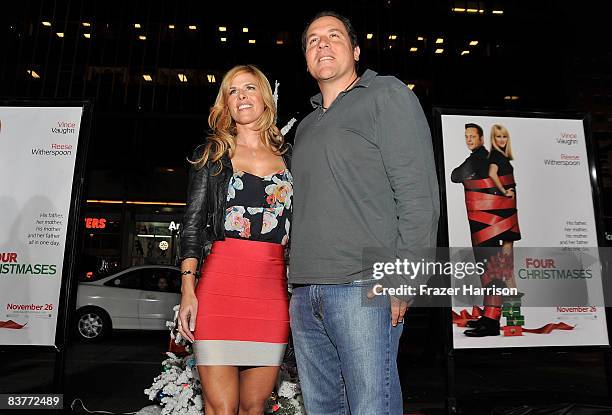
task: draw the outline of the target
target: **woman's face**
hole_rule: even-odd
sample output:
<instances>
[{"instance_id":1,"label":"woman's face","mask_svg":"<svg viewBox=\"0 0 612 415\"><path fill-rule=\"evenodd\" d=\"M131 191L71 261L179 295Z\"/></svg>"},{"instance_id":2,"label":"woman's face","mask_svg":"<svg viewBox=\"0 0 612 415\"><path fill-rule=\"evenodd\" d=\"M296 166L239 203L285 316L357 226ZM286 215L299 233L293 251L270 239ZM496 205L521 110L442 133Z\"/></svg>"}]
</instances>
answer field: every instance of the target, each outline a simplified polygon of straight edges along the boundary
<instances>
[{"instance_id":1,"label":"woman's face","mask_svg":"<svg viewBox=\"0 0 612 415\"><path fill-rule=\"evenodd\" d=\"M246 125L255 123L260 118L264 111L265 107L261 90L258 85L256 77L252 74L247 72L243 72L236 75L230 83L227 102L231 116L237 125Z\"/></svg>"},{"instance_id":2,"label":"woman's face","mask_svg":"<svg viewBox=\"0 0 612 415\"><path fill-rule=\"evenodd\" d=\"M497 145L501 148L505 148L506 145L508 141L508 134L500 130L496 130L495 133L494 138Z\"/></svg>"}]
</instances>

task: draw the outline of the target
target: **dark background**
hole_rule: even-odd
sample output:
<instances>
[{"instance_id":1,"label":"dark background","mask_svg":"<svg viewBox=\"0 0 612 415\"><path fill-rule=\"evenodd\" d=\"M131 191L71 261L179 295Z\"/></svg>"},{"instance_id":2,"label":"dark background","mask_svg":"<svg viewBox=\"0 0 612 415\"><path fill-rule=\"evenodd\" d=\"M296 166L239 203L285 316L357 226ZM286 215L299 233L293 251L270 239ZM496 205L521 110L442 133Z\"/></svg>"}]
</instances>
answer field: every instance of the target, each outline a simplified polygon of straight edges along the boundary
<instances>
[{"instance_id":1,"label":"dark background","mask_svg":"<svg viewBox=\"0 0 612 415\"><path fill-rule=\"evenodd\" d=\"M538 0L474 1L427 0L279 1L244 2L97 0L27 0L3 2L0 18L0 96L4 99L89 99L94 105L86 172L87 186L83 215L110 218L111 230L105 235L86 230L95 243L84 242L83 250L93 265L101 256L124 266L133 265L132 242L140 224L180 218L182 207L162 204L185 201L187 155L206 135L208 114L224 72L236 64L257 64L272 82L279 80L279 126L295 116L299 121L310 110L307 98L317 92L316 83L307 75L299 38L307 20L319 10L333 9L349 16L360 34L361 67L396 76L414 89L430 120L433 106L550 111L576 111L590 113L604 218L612 217L612 48L609 43L610 7L606 2ZM546 351L535 353L485 353L457 358L457 391L466 414L488 413L498 405L571 401L604 402L609 399L605 355L596 351ZM167 337L162 335L113 334L111 342L100 345L71 344L68 354L67 381L70 397L82 397L99 409L133 411L147 404L142 391L159 372ZM441 314L414 310L407 322L400 352L401 374L407 408L442 408L446 397ZM52 370L51 355L28 353L0 353L1 372L0 392L49 392ZM125 205L129 201L156 202L152 205ZM187 82L180 82L178 74L187 75ZM107 205L99 200L119 201ZM286 137L291 142L295 128ZM475 13L455 9L476 9Z\"/></svg>"},{"instance_id":2,"label":"dark background","mask_svg":"<svg viewBox=\"0 0 612 415\"><path fill-rule=\"evenodd\" d=\"M3 98L87 98L95 103L88 167L88 199L141 197L147 200L184 201L185 157L206 134L206 118L224 72L236 64L252 63L260 66L272 82L280 81L279 126L293 117L300 119L309 111L308 97L317 92L316 85L306 71L300 45L300 36L307 20L318 10L333 9L350 16L358 32L362 52L361 67L392 75L412 85L429 117L433 105L549 110L576 110L590 113L598 152L598 166L602 175L606 216L612 216L612 201L609 196L612 119L612 56L608 33L610 7L605 2L540 0L536 1L492 1L396 0L219 2L154 0L150 1L28 0L5 3L0 30L0 93ZM187 82L179 82L178 73L187 75ZM473 13L453 11L457 9L484 11ZM440 46L434 42L439 36L445 40ZM145 81L142 74L150 74L152 82ZM34 70L40 78L33 78L30 71ZM207 81L214 74L217 83ZM478 45L468 46L473 39Z\"/></svg>"}]
</instances>

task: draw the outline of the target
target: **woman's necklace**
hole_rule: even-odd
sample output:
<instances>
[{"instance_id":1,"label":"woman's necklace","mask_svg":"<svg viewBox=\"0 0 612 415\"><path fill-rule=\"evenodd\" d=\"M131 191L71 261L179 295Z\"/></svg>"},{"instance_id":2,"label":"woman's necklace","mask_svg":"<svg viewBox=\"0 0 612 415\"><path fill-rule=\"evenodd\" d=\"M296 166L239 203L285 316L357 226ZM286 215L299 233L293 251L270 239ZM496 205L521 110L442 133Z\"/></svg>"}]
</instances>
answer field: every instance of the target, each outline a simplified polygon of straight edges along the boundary
<instances>
[{"instance_id":1,"label":"woman's necklace","mask_svg":"<svg viewBox=\"0 0 612 415\"><path fill-rule=\"evenodd\" d=\"M346 92L359 78L359 77L357 74L356 76L351 82L342 92ZM327 110L329 108L322 105L321 106L323 110Z\"/></svg>"}]
</instances>

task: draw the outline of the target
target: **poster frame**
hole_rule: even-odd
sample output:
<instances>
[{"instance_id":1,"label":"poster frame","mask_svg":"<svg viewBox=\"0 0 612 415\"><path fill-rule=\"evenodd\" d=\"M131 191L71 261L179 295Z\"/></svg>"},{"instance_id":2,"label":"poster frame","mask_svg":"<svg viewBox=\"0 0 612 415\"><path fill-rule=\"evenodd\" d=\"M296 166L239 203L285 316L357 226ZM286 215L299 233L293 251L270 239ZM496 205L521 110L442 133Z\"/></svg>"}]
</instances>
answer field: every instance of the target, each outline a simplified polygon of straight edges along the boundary
<instances>
[{"instance_id":1,"label":"poster frame","mask_svg":"<svg viewBox=\"0 0 612 415\"><path fill-rule=\"evenodd\" d=\"M462 115L469 116L567 119L582 121L585 137L585 141L595 223L595 229L598 246L602 247L606 246L601 231L604 227L603 225L601 189L599 185L599 167L596 161L596 145L592 142L591 121L590 113L574 111L517 110L487 107L480 109L456 106L449 107L443 106L436 106L432 107L433 115L433 132L432 137L440 189L441 205L438 239L439 247L449 247L448 216L446 201L446 187L444 165L444 151L442 132L442 115ZM575 350L593 350L612 349L612 336L610 332L612 312L606 306L606 323L608 334L608 345L566 346L532 346L510 347L480 348L467 348L455 349L452 334L452 323L449 312L448 325L446 323L448 347L456 352L477 352L481 354L491 351L495 353L507 353L518 350L549 352L562 352L566 349ZM604 292L610 292L612 285L602 278L602 284Z\"/></svg>"},{"instance_id":2,"label":"poster frame","mask_svg":"<svg viewBox=\"0 0 612 415\"><path fill-rule=\"evenodd\" d=\"M82 232L78 232L80 228L81 209L84 203L83 196L88 151L91 133L93 106L92 101L87 99L42 99L38 100L30 99L11 99L7 100L0 100L0 107L78 107L82 108L72 181L70 205L66 230L66 239L64 248L62 273L58 305L54 345L0 345L0 352L31 351L55 353L55 360L53 382L53 392L62 393L66 358L66 351L72 326L71 318L75 307L78 284L76 280L77 251L82 245Z\"/></svg>"},{"instance_id":3,"label":"poster frame","mask_svg":"<svg viewBox=\"0 0 612 415\"><path fill-rule=\"evenodd\" d=\"M432 140L439 183L441 204L438 232L438 247L449 247L448 216L446 201L446 185L444 165L444 151L442 132L442 115L449 115L515 117L582 120L583 126L595 222L595 229L598 247L607 246L602 233L604 222L601 189L599 182L600 170L597 161L597 147L593 140L590 114L578 111L561 111L530 109L521 110L491 107L483 107L479 109L454 105L452 106L432 106L433 119ZM513 355L539 357L550 359L552 355L564 360L568 352L601 352L606 377L607 389L612 392L612 340L611 328L612 312L609 306L605 308L608 345L566 346L534 346L454 349L451 303L447 312L443 313L442 322L445 342L444 349L446 364L446 410L448 414L458 414L458 405L455 387L456 359L464 361L477 357L485 361L492 359L499 361L506 360ZM612 284L602 277L602 287L605 292L610 292ZM607 275L608 271L604 268L601 275Z\"/></svg>"}]
</instances>

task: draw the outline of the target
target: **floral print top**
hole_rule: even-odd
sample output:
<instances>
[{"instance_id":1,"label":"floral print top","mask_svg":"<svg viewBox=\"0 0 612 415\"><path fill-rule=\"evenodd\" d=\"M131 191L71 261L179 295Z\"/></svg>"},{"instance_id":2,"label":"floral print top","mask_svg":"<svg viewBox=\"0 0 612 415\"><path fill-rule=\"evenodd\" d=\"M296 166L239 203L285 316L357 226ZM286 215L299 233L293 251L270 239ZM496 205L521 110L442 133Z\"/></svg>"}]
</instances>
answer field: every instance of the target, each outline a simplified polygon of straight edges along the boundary
<instances>
[{"instance_id":1,"label":"floral print top","mask_svg":"<svg viewBox=\"0 0 612 415\"><path fill-rule=\"evenodd\" d=\"M288 244L292 208L293 186L293 179L287 168L266 176L260 177L247 172L235 171L230 180L227 198L224 229L226 237L277 243L284 245Z\"/></svg>"}]
</instances>

